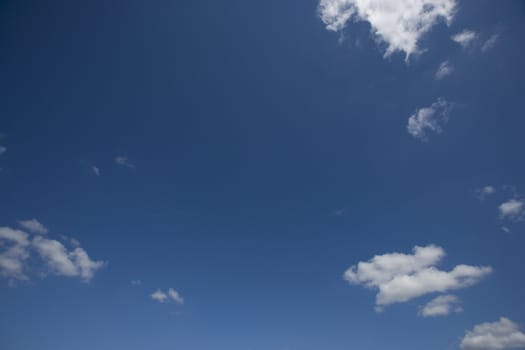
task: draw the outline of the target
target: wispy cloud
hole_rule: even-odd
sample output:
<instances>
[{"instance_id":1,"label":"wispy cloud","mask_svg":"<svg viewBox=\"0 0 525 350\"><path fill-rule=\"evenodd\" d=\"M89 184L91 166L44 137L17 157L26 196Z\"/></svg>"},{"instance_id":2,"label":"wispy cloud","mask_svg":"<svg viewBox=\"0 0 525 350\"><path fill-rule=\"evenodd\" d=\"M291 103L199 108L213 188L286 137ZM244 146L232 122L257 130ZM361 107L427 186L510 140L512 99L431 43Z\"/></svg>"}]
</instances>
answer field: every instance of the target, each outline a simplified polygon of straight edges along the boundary
<instances>
[{"instance_id":1,"label":"wispy cloud","mask_svg":"<svg viewBox=\"0 0 525 350\"><path fill-rule=\"evenodd\" d=\"M476 325L472 330L467 331L461 342L460 346L462 350L500 350L525 348L525 335L520 329L518 325L509 319L502 316L499 321L488 323L483 323Z\"/></svg>"},{"instance_id":2,"label":"wispy cloud","mask_svg":"<svg viewBox=\"0 0 525 350\"><path fill-rule=\"evenodd\" d=\"M92 165L91 168L92 172L97 176L100 176L100 168L96 166Z\"/></svg>"},{"instance_id":3,"label":"wispy cloud","mask_svg":"<svg viewBox=\"0 0 525 350\"><path fill-rule=\"evenodd\" d=\"M451 271L441 271L435 266L444 257L445 253L441 247L433 245L423 247L415 246L412 254L392 253L377 255L367 261L360 262L352 266L345 272L344 277L349 283L366 287L372 289L377 289L376 302L376 310L381 311L385 306L396 303L402 303L430 293L441 292L469 287L477 283L484 277L492 272L492 268L487 266L456 265Z\"/></svg>"},{"instance_id":4,"label":"wispy cloud","mask_svg":"<svg viewBox=\"0 0 525 350\"><path fill-rule=\"evenodd\" d=\"M465 29L465 30L452 36L451 39L460 45L465 49L466 49L472 46L475 41L478 37L478 35L475 31Z\"/></svg>"},{"instance_id":5,"label":"wispy cloud","mask_svg":"<svg viewBox=\"0 0 525 350\"><path fill-rule=\"evenodd\" d=\"M115 163L121 166L122 166L134 169L136 166L132 163L130 161L128 157L124 156L118 156L116 157L115 158Z\"/></svg>"},{"instance_id":6,"label":"wispy cloud","mask_svg":"<svg viewBox=\"0 0 525 350\"><path fill-rule=\"evenodd\" d=\"M494 48L499 40L500 38L500 34L498 33L491 35L483 44L481 48L482 53L483 52L486 52Z\"/></svg>"},{"instance_id":7,"label":"wispy cloud","mask_svg":"<svg viewBox=\"0 0 525 350\"><path fill-rule=\"evenodd\" d=\"M42 224L37 220L33 218L33 219L28 220L24 220L18 221L19 225L23 228L29 231L29 232L41 234L46 234L48 233L48 229Z\"/></svg>"},{"instance_id":8,"label":"wispy cloud","mask_svg":"<svg viewBox=\"0 0 525 350\"><path fill-rule=\"evenodd\" d=\"M446 61L442 62L438 68L438 69L435 74L435 79L440 80L451 74L454 70L454 68L450 63L449 61Z\"/></svg>"},{"instance_id":9,"label":"wispy cloud","mask_svg":"<svg viewBox=\"0 0 525 350\"><path fill-rule=\"evenodd\" d=\"M400 0L396 1L386 0L320 0L318 12L327 29L331 31L342 31L350 21L365 21L370 24L372 32L379 41L387 45L385 53L385 58L397 51L404 52L406 61L413 54L417 54L421 52L418 46L418 41L440 21L450 24L454 16L456 7L456 0Z\"/></svg>"},{"instance_id":10,"label":"wispy cloud","mask_svg":"<svg viewBox=\"0 0 525 350\"><path fill-rule=\"evenodd\" d=\"M137 280L133 280L129 283L134 286L138 286L142 284L142 281L139 279L135 279Z\"/></svg>"},{"instance_id":11,"label":"wispy cloud","mask_svg":"<svg viewBox=\"0 0 525 350\"><path fill-rule=\"evenodd\" d=\"M410 116L408 120L407 129L410 135L422 141L427 141L428 139L427 133L430 132L441 133L444 125L448 122L450 111L453 105L441 98L440 98L430 106L418 109L415 113Z\"/></svg>"},{"instance_id":12,"label":"wispy cloud","mask_svg":"<svg viewBox=\"0 0 525 350\"><path fill-rule=\"evenodd\" d=\"M7 152L7 147L3 146L0 146L0 156L1 156L5 153Z\"/></svg>"},{"instance_id":13,"label":"wispy cloud","mask_svg":"<svg viewBox=\"0 0 525 350\"><path fill-rule=\"evenodd\" d=\"M439 296L435 298L429 302L420 310L419 314L424 317L429 317L444 316L449 314L453 312L462 312L463 310L457 297L449 294L450 295L445 295Z\"/></svg>"},{"instance_id":14,"label":"wispy cloud","mask_svg":"<svg viewBox=\"0 0 525 350\"><path fill-rule=\"evenodd\" d=\"M169 288L167 292L168 293L163 292L162 290L158 289L153 293L150 295L152 299L158 302L163 303L170 301L170 300L180 305L184 304L184 300L182 296L175 290L173 288Z\"/></svg>"},{"instance_id":15,"label":"wispy cloud","mask_svg":"<svg viewBox=\"0 0 525 350\"><path fill-rule=\"evenodd\" d=\"M476 196L477 196L479 200L483 200L492 195L496 193L497 191L495 187L490 185L488 185L476 190Z\"/></svg>"}]
</instances>

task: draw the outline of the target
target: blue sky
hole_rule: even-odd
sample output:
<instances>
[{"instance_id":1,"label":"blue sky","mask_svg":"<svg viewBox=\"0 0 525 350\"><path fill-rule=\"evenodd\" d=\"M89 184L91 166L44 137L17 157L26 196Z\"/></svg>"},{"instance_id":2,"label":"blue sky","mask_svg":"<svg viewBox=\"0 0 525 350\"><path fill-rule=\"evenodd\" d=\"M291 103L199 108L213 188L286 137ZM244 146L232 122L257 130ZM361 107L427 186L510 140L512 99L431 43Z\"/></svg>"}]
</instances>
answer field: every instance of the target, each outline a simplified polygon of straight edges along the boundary
<instances>
[{"instance_id":1,"label":"blue sky","mask_svg":"<svg viewBox=\"0 0 525 350\"><path fill-rule=\"evenodd\" d=\"M525 233L524 105L525 77L525 1L386 0L150 1L6 1L0 3L0 269L0 348L8 350L51 349L199 349L257 350L428 349L496 350L525 348L525 281L523 277Z\"/></svg>"}]
</instances>

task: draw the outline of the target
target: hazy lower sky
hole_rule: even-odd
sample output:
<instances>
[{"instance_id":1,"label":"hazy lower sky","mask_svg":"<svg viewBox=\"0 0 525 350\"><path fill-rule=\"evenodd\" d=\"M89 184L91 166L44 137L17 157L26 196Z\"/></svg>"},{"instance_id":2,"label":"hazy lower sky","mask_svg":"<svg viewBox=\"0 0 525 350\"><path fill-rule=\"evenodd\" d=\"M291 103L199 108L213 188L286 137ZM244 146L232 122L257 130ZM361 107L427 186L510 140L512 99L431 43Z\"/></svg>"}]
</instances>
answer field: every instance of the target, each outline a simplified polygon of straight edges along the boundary
<instances>
[{"instance_id":1,"label":"hazy lower sky","mask_svg":"<svg viewBox=\"0 0 525 350\"><path fill-rule=\"evenodd\" d=\"M525 348L525 253L525 103L525 2L516 0L278 0L24 1L0 0L0 349L5 350L144 350L380 350L501 350Z\"/></svg>"}]
</instances>

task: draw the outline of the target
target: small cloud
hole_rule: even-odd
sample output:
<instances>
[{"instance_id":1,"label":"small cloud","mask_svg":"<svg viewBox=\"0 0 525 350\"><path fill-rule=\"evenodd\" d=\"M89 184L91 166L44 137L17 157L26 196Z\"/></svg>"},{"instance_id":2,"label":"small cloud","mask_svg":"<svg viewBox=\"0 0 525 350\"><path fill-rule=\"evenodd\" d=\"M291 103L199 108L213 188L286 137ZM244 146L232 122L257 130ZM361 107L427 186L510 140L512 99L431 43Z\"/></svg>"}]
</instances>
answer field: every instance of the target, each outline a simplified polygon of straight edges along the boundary
<instances>
[{"instance_id":1,"label":"small cloud","mask_svg":"<svg viewBox=\"0 0 525 350\"><path fill-rule=\"evenodd\" d=\"M496 45L500 37L500 34L496 34L498 33L491 35L484 43L481 48L482 53L483 52L486 52L494 48Z\"/></svg>"},{"instance_id":2,"label":"small cloud","mask_svg":"<svg viewBox=\"0 0 525 350\"><path fill-rule=\"evenodd\" d=\"M92 165L91 168L92 172L97 176L100 176L100 168L99 168L96 166Z\"/></svg>"},{"instance_id":3,"label":"small cloud","mask_svg":"<svg viewBox=\"0 0 525 350\"><path fill-rule=\"evenodd\" d=\"M175 302L175 303L180 305L184 304L184 300L182 296L175 290L171 288L169 288L167 293L163 292L162 290L158 289L153 293L151 294L151 298L156 301L163 303L170 301L170 300Z\"/></svg>"},{"instance_id":4,"label":"small cloud","mask_svg":"<svg viewBox=\"0 0 525 350\"><path fill-rule=\"evenodd\" d=\"M497 192L496 188L490 185L488 185L484 187L476 190L476 197L477 195L478 199L483 200L489 196L490 196L496 193Z\"/></svg>"},{"instance_id":5,"label":"small cloud","mask_svg":"<svg viewBox=\"0 0 525 350\"><path fill-rule=\"evenodd\" d=\"M336 210L334 210L331 214L330 212L330 216L343 216L345 214L346 210L345 208L341 208Z\"/></svg>"},{"instance_id":6,"label":"small cloud","mask_svg":"<svg viewBox=\"0 0 525 350\"><path fill-rule=\"evenodd\" d=\"M134 169L135 167L135 165L130 162L127 156L118 156L116 157L115 158L115 163L121 166L122 166Z\"/></svg>"},{"instance_id":7,"label":"small cloud","mask_svg":"<svg viewBox=\"0 0 525 350\"><path fill-rule=\"evenodd\" d=\"M47 234L48 233L48 229L38 221L36 219L33 219L29 220L24 220L18 221L19 225L23 228L33 233L43 234Z\"/></svg>"},{"instance_id":8,"label":"small cloud","mask_svg":"<svg viewBox=\"0 0 525 350\"><path fill-rule=\"evenodd\" d=\"M466 29L459 33L458 33L451 37L451 39L460 45L465 49L469 48L474 42L477 38L478 37L477 33L471 30Z\"/></svg>"},{"instance_id":9,"label":"small cloud","mask_svg":"<svg viewBox=\"0 0 525 350\"><path fill-rule=\"evenodd\" d=\"M518 325L509 319L501 317L499 321L488 323L483 323L476 325L472 330L467 331L461 342L460 347L463 350L501 350L525 348L525 334L520 329Z\"/></svg>"},{"instance_id":10,"label":"small cloud","mask_svg":"<svg viewBox=\"0 0 525 350\"><path fill-rule=\"evenodd\" d=\"M442 62L438 68L438 69L435 74L435 79L440 80L449 75L454 71L454 67L451 65L449 61L446 61Z\"/></svg>"},{"instance_id":11,"label":"small cloud","mask_svg":"<svg viewBox=\"0 0 525 350\"><path fill-rule=\"evenodd\" d=\"M445 295L439 296L435 298L429 302L420 310L419 314L424 317L429 317L444 316L449 314L453 312L462 312L463 310L459 304L460 302L456 296L448 294L450 295Z\"/></svg>"},{"instance_id":12,"label":"small cloud","mask_svg":"<svg viewBox=\"0 0 525 350\"><path fill-rule=\"evenodd\" d=\"M450 111L453 105L441 98L440 98L430 106L418 109L417 111L408 118L407 130L412 136L421 141L428 141L427 133L430 132L441 133L444 125L448 122Z\"/></svg>"},{"instance_id":13,"label":"small cloud","mask_svg":"<svg viewBox=\"0 0 525 350\"><path fill-rule=\"evenodd\" d=\"M168 293L169 297L178 304L180 305L184 304L184 300L183 298L178 292L171 288L169 288Z\"/></svg>"},{"instance_id":14,"label":"small cloud","mask_svg":"<svg viewBox=\"0 0 525 350\"><path fill-rule=\"evenodd\" d=\"M512 221L522 221L525 217L525 209L523 200L514 199L510 199L499 206L500 218L504 219L508 219Z\"/></svg>"},{"instance_id":15,"label":"small cloud","mask_svg":"<svg viewBox=\"0 0 525 350\"><path fill-rule=\"evenodd\" d=\"M505 232L506 233L510 233L511 231L510 229L505 226L501 226L501 230Z\"/></svg>"},{"instance_id":16,"label":"small cloud","mask_svg":"<svg viewBox=\"0 0 525 350\"><path fill-rule=\"evenodd\" d=\"M142 284L142 281L139 279L135 280L133 280L129 283L134 286L138 286Z\"/></svg>"},{"instance_id":17,"label":"small cloud","mask_svg":"<svg viewBox=\"0 0 525 350\"><path fill-rule=\"evenodd\" d=\"M414 247L412 254L390 253L375 256L367 261L361 261L347 269L344 275L345 280L354 285L360 285L369 289L376 289L376 310L381 311L385 306L396 303L403 303L427 294L439 292L443 293L448 291L470 287L492 272L492 268L487 266L474 266L462 264L456 266L450 271L439 270L436 266L445 254L441 247L432 245L422 247L418 246Z\"/></svg>"},{"instance_id":18,"label":"small cloud","mask_svg":"<svg viewBox=\"0 0 525 350\"><path fill-rule=\"evenodd\" d=\"M7 148L4 146L0 146L0 156L1 156L5 153L7 152Z\"/></svg>"}]
</instances>

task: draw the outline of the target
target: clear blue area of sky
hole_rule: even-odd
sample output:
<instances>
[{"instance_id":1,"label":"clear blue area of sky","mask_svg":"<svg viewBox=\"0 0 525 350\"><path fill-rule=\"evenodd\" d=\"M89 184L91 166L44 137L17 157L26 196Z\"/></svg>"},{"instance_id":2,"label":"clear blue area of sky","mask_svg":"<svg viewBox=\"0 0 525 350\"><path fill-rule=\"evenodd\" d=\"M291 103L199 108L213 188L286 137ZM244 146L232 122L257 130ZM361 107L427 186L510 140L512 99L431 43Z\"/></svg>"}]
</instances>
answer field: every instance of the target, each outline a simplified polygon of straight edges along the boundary
<instances>
[{"instance_id":1,"label":"clear blue area of sky","mask_svg":"<svg viewBox=\"0 0 525 350\"><path fill-rule=\"evenodd\" d=\"M66 278L52 277L14 288L0 287L0 348L7 350L169 349L290 350L456 349L459 338L475 324L505 316L525 323L525 282L523 278L525 231L523 223L513 224L511 234L503 233L496 206L507 197L480 202L473 192L486 184L514 186L525 193L525 103L525 1L462 1L452 26L438 25L420 43L428 51L406 64L401 53L384 60L382 48L371 38L368 23L350 24L341 44L338 35L327 31L316 13L316 0L146 1L22 1L0 0L0 131L8 151L0 159L0 226L15 226L17 220L36 217L54 234L76 237L92 258L109 262L89 284ZM374 312L374 292L345 282L342 276L348 266L386 252L409 252L413 246L434 243L448 252L440 267L447 269L461 263L493 266L494 273L474 287L459 291L465 312L435 319L418 318L417 310L430 296L390 306L382 313ZM440 96L456 104L444 132L424 143L408 135L407 118L418 108L429 105ZM464 52L449 36L468 27L484 33L502 32L497 48L484 54ZM186 299L185 305L158 304L149 297L154 290L175 287ZM443 81L433 79L437 66L446 59L455 61L455 73ZM116 155L125 155L136 166L133 170L113 163ZM89 167L93 164L100 168L100 176L94 176ZM135 278L143 281L140 286L129 285Z\"/></svg>"}]
</instances>

